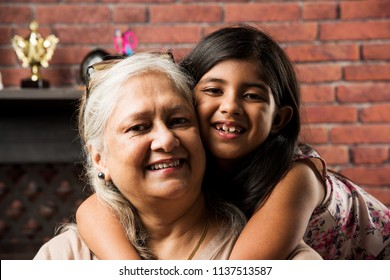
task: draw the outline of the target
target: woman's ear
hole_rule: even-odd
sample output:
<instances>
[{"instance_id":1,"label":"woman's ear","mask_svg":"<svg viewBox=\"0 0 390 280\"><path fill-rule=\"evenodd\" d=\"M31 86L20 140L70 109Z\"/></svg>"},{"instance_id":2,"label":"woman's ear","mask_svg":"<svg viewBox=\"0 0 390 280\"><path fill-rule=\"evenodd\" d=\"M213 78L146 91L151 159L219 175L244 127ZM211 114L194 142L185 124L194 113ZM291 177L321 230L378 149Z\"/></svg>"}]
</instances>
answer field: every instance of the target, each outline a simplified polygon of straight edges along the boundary
<instances>
[{"instance_id":1,"label":"woman's ear","mask_svg":"<svg viewBox=\"0 0 390 280\"><path fill-rule=\"evenodd\" d=\"M102 154L98 151L91 145L89 145L88 148L91 156L92 162L96 169L97 169L97 173L101 172L104 173L106 182L107 181L110 180L109 172L105 162L105 160Z\"/></svg>"},{"instance_id":2,"label":"woman's ear","mask_svg":"<svg viewBox=\"0 0 390 280\"><path fill-rule=\"evenodd\" d=\"M272 133L276 133L282 129L291 119L293 114L293 110L292 107L288 106L285 106L280 108L274 118L273 123L271 130Z\"/></svg>"}]
</instances>

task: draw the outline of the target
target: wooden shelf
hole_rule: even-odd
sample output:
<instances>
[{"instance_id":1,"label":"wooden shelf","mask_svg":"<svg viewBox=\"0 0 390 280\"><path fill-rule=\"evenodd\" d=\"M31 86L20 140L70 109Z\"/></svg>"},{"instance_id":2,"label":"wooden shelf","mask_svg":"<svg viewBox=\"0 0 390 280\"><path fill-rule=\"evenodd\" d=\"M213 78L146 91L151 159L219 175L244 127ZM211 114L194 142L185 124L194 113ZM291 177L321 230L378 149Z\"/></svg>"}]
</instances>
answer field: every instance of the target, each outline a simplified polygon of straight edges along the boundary
<instances>
[{"instance_id":1,"label":"wooden shelf","mask_svg":"<svg viewBox=\"0 0 390 280\"><path fill-rule=\"evenodd\" d=\"M31 89L11 88L7 88L0 91L0 100L21 100L25 99L26 100L72 100L79 99L83 91L82 87L78 88L60 88L38 89Z\"/></svg>"}]
</instances>

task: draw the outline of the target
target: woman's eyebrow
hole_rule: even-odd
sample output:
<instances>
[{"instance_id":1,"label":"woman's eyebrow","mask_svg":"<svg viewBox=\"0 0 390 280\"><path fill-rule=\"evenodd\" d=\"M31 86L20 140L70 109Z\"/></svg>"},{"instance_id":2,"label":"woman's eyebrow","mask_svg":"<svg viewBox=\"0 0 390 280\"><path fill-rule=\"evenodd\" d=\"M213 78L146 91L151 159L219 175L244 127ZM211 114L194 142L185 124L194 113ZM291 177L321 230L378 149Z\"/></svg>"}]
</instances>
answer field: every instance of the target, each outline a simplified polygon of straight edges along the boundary
<instances>
[{"instance_id":1,"label":"woman's eyebrow","mask_svg":"<svg viewBox=\"0 0 390 280\"><path fill-rule=\"evenodd\" d=\"M171 107L167 109L168 114L169 113L184 112L188 112L191 107L192 106L181 105L178 105Z\"/></svg>"}]
</instances>

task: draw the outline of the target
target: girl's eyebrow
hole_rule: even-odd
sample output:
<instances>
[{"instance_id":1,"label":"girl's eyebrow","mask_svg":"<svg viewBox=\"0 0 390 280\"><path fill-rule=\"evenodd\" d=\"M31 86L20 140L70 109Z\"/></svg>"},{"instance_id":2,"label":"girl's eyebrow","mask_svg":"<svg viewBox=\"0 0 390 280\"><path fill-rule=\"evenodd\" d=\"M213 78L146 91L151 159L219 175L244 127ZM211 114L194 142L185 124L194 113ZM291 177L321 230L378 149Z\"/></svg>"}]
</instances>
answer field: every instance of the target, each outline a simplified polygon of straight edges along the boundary
<instances>
[{"instance_id":1,"label":"girl's eyebrow","mask_svg":"<svg viewBox=\"0 0 390 280\"><path fill-rule=\"evenodd\" d=\"M246 87L256 87L262 90L267 92L270 88L269 87L266 83L262 82L253 82L255 83L250 82L248 83L247 83L242 84Z\"/></svg>"},{"instance_id":2,"label":"girl's eyebrow","mask_svg":"<svg viewBox=\"0 0 390 280\"><path fill-rule=\"evenodd\" d=\"M245 87L256 87L264 91L268 91L269 90L269 86L265 83L261 81L262 82L244 82L242 85ZM226 80L219 78L209 77L211 78L208 78L200 80L198 84L206 83L210 82L214 82L222 84L226 84L227 82Z\"/></svg>"},{"instance_id":3,"label":"girl's eyebrow","mask_svg":"<svg viewBox=\"0 0 390 280\"><path fill-rule=\"evenodd\" d=\"M227 82L224 79L211 77L209 78L202 79L197 83L202 83L215 82L223 84Z\"/></svg>"}]
</instances>

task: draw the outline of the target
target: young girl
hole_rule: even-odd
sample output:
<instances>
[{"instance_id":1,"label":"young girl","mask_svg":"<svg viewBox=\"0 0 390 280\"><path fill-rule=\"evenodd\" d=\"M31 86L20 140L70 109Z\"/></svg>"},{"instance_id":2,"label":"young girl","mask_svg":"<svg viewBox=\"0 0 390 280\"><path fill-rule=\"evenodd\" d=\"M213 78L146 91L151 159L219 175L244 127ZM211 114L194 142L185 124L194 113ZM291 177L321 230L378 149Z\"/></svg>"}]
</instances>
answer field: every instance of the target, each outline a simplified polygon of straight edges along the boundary
<instances>
[{"instance_id":1,"label":"young girl","mask_svg":"<svg viewBox=\"0 0 390 280\"><path fill-rule=\"evenodd\" d=\"M249 220L233 249L230 259L286 259L302 238L325 259L382 259L390 257L390 212L385 206L346 178L327 169L324 160L309 146L298 144L300 125L299 107L300 103L298 83L291 63L283 50L270 36L252 27L242 26L221 29L205 37L181 62L182 68L194 78L197 110L199 117L202 139L208 154L206 174L204 186L211 189L211 194L232 202L244 211ZM98 206L96 198L91 197L78 209L77 218L82 235L100 258L136 258L137 254L127 240L118 222L110 212ZM100 219L89 220L91 212ZM88 230L92 225L95 229L93 233Z\"/></svg>"}]
</instances>

